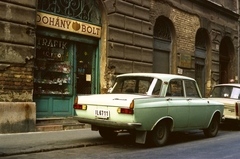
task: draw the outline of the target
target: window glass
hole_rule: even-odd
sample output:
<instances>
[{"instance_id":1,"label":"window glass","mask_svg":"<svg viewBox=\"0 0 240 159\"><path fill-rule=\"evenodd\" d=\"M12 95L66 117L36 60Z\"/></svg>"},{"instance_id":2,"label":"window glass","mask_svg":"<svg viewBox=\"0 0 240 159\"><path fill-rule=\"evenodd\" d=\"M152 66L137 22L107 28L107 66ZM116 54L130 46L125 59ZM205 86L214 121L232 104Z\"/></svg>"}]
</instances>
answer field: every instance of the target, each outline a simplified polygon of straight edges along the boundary
<instances>
[{"instance_id":1,"label":"window glass","mask_svg":"<svg viewBox=\"0 0 240 159\"><path fill-rule=\"evenodd\" d=\"M157 80L156 78L154 83L153 81L154 87L152 91L152 95L160 95L160 91L162 83L162 81L158 79Z\"/></svg>"},{"instance_id":2,"label":"window glass","mask_svg":"<svg viewBox=\"0 0 240 159\"><path fill-rule=\"evenodd\" d=\"M236 87L228 86L218 86L216 87L212 90L212 91L210 95L210 97L219 98L225 98L240 99L240 88Z\"/></svg>"},{"instance_id":3,"label":"window glass","mask_svg":"<svg viewBox=\"0 0 240 159\"><path fill-rule=\"evenodd\" d=\"M134 77L121 77L117 78L116 83L115 83L113 88L112 93L136 93L145 94L147 93L150 86L152 82L153 78L147 77L136 77L132 76Z\"/></svg>"},{"instance_id":4,"label":"window glass","mask_svg":"<svg viewBox=\"0 0 240 159\"><path fill-rule=\"evenodd\" d=\"M170 81L169 84L167 91L166 97L167 96L184 96L183 91L183 89L182 80L178 79L174 79Z\"/></svg>"},{"instance_id":5,"label":"window glass","mask_svg":"<svg viewBox=\"0 0 240 159\"><path fill-rule=\"evenodd\" d=\"M232 91L230 98L237 99L239 99L240 89L238 88L233 88Z\"/></svg>"},{"instance_id":6,"label":"window glass","mask_svg":"<svg viewBox=\"0 0 240 159\"><path fill-rule=\"evenodd\" d=\"M187 97L200 97L197 89L196 84L194 81L189 80L185 80L186 94Z\"/></svg>"}]
</instances>

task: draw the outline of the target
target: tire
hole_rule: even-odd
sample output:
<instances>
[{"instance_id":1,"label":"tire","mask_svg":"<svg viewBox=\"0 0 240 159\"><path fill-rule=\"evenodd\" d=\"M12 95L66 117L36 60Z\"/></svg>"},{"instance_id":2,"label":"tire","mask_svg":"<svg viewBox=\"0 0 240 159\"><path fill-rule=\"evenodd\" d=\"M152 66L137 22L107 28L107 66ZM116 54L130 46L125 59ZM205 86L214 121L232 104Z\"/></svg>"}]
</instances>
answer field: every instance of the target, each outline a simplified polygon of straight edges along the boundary
<instances>
[{"instance_id":1,"label":"tire","mask_svg":"<svg viewBox=\"0 0 240 159\"><path fill-rule=\"evenodd\" d=\"M154 146L158 146L156 147L164 146L167 142L169 137L169 133L170 133L169 129L166 123L167 122L161 122L157 124L155 128L154 128L152 132L150 132L149 139L150 137L149 142Z\"/></svg>"},{"instance_id":2,"label":"tire","mask_svg":"<svg viewBox=\"0 0 240 159\"><path fill-rule=\"evenodd\" d=\"M115 129L107 128L100 128L99 130L99 134L100 134L102 138L110 140L113 139L115 139L118 134L118 133L113 130Z\"/></svg>"},{"instance_id":3,"label":"tire","mask_svg":"<svg viewBox=\"0 0 240 159\"><path fill-rule=\"evenodd\" d=\"M203 130L205 136L208 137L215 137L218 133L220 123L218 118L216 117L218 116L214 116L208 128Z\"/></svg>"}]
</instances>

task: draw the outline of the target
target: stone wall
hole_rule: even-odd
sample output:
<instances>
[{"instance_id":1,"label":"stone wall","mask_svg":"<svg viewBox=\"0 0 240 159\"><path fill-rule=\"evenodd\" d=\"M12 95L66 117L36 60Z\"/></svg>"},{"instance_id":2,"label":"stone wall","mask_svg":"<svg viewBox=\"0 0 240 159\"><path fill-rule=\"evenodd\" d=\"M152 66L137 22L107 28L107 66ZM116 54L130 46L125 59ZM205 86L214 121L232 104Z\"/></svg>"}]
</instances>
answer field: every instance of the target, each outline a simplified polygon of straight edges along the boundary
<instances>
[{"instance_id":1,"label":"stone wall","mask_svg":"<svg viewBox=\"0 0 240 159\"><path fill-rule=\"evenodd\" d=\"M107 36L107 64L109 68L115 68L115 73L118 74L122 73L141 72L152 72L152 60L153 39L152 35L153 33L152 29L152 25L149 21L150 1L142 0L125 0L127 1L119 0L109 0L105 2L107 10L108 25Z\"/></svg>"},{"instance_id":2,"label":"stone wall","mask_svg":"<svg viewBox=\"0 0 240 159\"><path fill-rule=\"evenodd\" d=\"M0 102L0 133L12 133L27 132L31 132L35 131L36 121L36 108L35 103L31 102Z\"/></svg>"},{"instance_id":3,"label":"stone wall","mask_svg":"<svg viewBox=\"0 0 240 159\"><path fill-rule=\"evenodd\" d=\"M38 1L32 0L5 0L0 2L0 71L0 133L7 133L24 132L35 131L36 113L36 107L34 102L32 102L33 92L33 66L33 59L35 56L35 32L36 2Z\"/></svg>"},{"instance_id":4,"label":"stone wall","mask_svg":"<svg viewBox=\"0 0 240 159\"><path fill-rule=\"evenodd\" d=\"M33 59L35 55L35 33L36 1L22 0L23 1L13 0L0 1L0 29L0 38L0 101L7 102L17 102L32 101L33 79Z\"/></svg>"}]
</instances>

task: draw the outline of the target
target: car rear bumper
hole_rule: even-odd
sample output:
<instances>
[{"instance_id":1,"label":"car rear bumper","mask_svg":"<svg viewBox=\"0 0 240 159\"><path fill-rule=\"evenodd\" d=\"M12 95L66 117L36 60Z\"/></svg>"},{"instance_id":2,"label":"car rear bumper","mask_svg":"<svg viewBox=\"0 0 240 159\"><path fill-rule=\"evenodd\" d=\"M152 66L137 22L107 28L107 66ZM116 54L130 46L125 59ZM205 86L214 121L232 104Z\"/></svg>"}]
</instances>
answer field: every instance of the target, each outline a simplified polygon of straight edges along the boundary
<instances>
[{"instance_id":1,"label":"car rear bumper","mask_svg":"<svg viewBox=\"0 0 240 159\"><path fill-rule=\"evenodd\" d=\"M106 119L92 119L84 118L76 116L74 116L73 119L77 120L82 123L85 123L98 126L108 127L120 129L134 129L141 126L143 124L139 123L133 123L129 122L131 123L120 122L110 121Z\"/></svg>"}]
</instances>

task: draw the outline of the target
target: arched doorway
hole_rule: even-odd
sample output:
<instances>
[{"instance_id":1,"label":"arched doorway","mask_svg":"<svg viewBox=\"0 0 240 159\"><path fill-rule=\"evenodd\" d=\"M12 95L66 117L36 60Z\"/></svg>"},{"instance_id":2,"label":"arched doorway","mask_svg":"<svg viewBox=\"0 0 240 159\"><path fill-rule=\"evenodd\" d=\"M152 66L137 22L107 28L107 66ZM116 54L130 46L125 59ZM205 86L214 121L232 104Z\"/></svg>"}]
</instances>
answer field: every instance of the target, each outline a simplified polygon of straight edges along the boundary
<instances>
[{"instance_id":1,"label":"arched doorway","mask_svg":"<svg viewBox=\"0 0 240 159\"><path fill-rule=\"evenodd\" d=\"M219 83L228 83L230 80L232 76L230 69L231 61L233 61L232 59L232 55L234 51L233 45L231 40L230 37L224 37L221 42L220 44L219 57Z\"/></svg>"},{"instance_id":2,"label":"arched doorway","mask_svg":"<svg viewBox=\"0 0 240 159\"><path fill-rule=\"evenodd\" d=\"M203 96L205 93L205 88L206 79L205 81L206 69L206 64L205 66L206 61L207 43L208 40L209 42L209 36L208 38L207 30L206 30L202 28L198 29L195 40L195 78L199 86L199 88Z\"/></svg>"},{"instance_id":3,"label":"arched doorway","mask_svg":"<svg viewBox=\"0 0 240 159\"><path fill-rule=\"evenodd\" d=\"M172 57L171 53L172 35L172 29L170 28L173 28L172 22L167 18L163 16L161 16L157 18L156 21L154 28L154 42L153 46L154 50L153 61L153 72L160 73L171 73L171 61Z\"/></svg>"}]
</instances>

